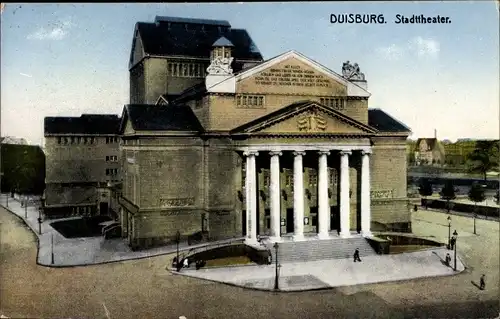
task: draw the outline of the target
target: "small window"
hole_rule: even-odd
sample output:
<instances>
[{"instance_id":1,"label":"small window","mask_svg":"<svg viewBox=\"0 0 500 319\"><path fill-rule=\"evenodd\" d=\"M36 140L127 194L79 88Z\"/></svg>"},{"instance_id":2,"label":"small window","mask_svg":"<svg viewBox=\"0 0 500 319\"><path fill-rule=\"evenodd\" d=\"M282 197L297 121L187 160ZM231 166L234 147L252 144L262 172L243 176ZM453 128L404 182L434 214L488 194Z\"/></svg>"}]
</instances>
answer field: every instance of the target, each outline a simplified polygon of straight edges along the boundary
<instances>
[{"instance_id":1,"label":"small window","mask_svg":"<svg viewBox=\"0 0 500 319\"><path fill-rule=\"evenodd\" d=\"M109 160L109 156L106 156L106 162L109 162L110 158Z\"/></svg>"}]
</instances>

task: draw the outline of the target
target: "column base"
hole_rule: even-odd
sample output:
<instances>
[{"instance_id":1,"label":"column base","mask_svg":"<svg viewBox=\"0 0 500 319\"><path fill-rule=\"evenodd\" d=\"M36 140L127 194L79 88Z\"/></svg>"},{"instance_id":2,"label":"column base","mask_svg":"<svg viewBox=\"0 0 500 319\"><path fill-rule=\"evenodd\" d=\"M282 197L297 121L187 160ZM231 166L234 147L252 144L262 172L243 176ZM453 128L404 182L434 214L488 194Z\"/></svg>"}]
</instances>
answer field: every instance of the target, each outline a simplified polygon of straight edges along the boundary
<instances>
[{"instance_id":1,"label":"column base","mask_svg":"<svg viewBox=\"0 0 500 319\"><path fill-rule=\"evenodd\" d=\"M361 231L361 235L364 237L372 237L373 235L371 231Z\"/></svg>"},{"instance_id":2,"label":"column base","mask_svg":"<svg viewBox=\"0 0 500 319\"><path fill-rule=\"evenodd\" d=\"M251 246L260 246L260 244L257 239L258 238L245 238L245 244Z\"/></svg>"},{"instance_id":3,"label":"column base","mask_svg":"<svg viewBox=\"0 0 500 319\"><path fill-rule=\"evenodd\" d=\"M318 233L317 236L317 238L321 240L330 239L330 237L329 233Z\"/></svg>"},{"instance_id":4,"label":"column base","mask_svg":"<svg viewBox=\"0 0 500 319\"><path fill-rule=\"evenodd\" d=\"M268 241L273 243L278 242L282 242L282 238L279 236L272 236L268 238Z\"/></svg>"},{"instance_id":5,"label":"column base","mask_svg":"<svg viewBox=\"0 0 500 319\"><path fill-rule=\"evenodd\" d=\"M292 238L294 242L295 241L305 241L305 238L303 234L299 234L295 235L295 233Z\"/></svg>"},{"instance_id":6,"label":"column base","mask_svg":"<svg viewBox=\"0 0 500 319\"><path fill-rule=\"evenodd\" d=\"M350 231L346 232L340 232L339 235L341 238L347 238L351 237L351 235Z\"/></svg>"}]
</instances>

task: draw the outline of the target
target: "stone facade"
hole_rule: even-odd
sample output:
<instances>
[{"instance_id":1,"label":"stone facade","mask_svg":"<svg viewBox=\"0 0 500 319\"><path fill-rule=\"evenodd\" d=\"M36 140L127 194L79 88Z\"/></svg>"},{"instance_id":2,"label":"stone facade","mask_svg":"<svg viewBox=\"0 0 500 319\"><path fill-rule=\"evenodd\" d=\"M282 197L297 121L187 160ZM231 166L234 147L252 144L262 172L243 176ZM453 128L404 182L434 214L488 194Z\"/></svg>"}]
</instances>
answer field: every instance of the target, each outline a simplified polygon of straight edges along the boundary
<instances>
[{"instance_id":1,"label":"stone facade","mask_svg":"<svg viewBox=\"0 0 500 319\"><path fill-rule=\"evenodd\" d=\"M279 233L283 235L294 233L297 223L294 192L294 149L303 149L303 233L318 233L321 218L318 213L319 193L318 150L324 148L330 150L326 158L328 177L328 231L341 231L340 153L342 149L353 149L348 161L348 230L358 232L364 227L387 230L411 231L411 221L406 194L406 140L410 132L406 127L382 112L388 119L400 126L396 129L387 129L379 119L371 118L368 106L369 92L295 52L289 52L279 57L233 75L226 75L224 81L194 93L180 90L188 86L200 87L201 83L178 82L168 77L158 78L150 92L160 93L160 82L166 83L162 95L178 95L171 103L188 107L203 130L195 131L170 127L140 128L130 107L125 109L121 130L123 141L121 149L124 181L123 195L121 199L123 235L127 237L131 246L138 249L174 241L178 231L184 239L198 233L207 233L210 239L249 236L249 222L255 222L257 235L273 235L271 211L270 170L271 148L277 148L281 155L279 161L279 200ZM246 176L246 152L249 148L258 150L259 155L255 157L255 221L247 215L248 194ZM361 150L369 150L369 186L362 187L362 154ZM370 202L368 209L371 219L363 227L363 192L368 191ZM164 123L170 122L175 115L167 113L171 104L155 106L163 109L166 116ZM155 72L159 74L171 68L167 59ZM146 102L158 100L158 96L146 97Z\"/></svg>"},{"instance_id":2,"label":"stone facade","mask_svg":"<svg viewBox=\"0 0 500 319\"><path fill-rule=\"evenodd\" d=\"M73 215L84 215L107 214L111 204L112 194L108 183L121 183L120 170L120 157L119 144L120 140L117 133L118 116L96 115L83 115L78 118L68 118L60 117L56 118L46 117L45 122L46 183L45 196L45 207L44 212L47 217L53 217ZM117 212L115 206L113 211Z\"/></svg>"}]
</instances>

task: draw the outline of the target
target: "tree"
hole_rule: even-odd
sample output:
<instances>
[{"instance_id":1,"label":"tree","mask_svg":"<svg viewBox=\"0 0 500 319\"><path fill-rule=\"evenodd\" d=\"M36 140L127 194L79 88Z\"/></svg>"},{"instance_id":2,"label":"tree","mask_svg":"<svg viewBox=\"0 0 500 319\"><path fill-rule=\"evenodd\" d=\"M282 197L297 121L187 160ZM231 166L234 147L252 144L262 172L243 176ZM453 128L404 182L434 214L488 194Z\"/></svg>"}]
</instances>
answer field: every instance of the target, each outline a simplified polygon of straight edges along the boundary
<instances>
[{"instance_id":1,"label":"tree","mask_svg":"<svg viewBox=\"0 0 500 319\"><path fill-rule=\"evenodd\" d=\"M426 197L429 196L431 196L433 194L433 190L432 185L429 181L428 179L423 179L420 181L419 190L419 194L425 198L425 206L427 210L427 201Z\"/></svg>"},{"instance_id":2,"label":"tree","mask_svg":"<svg viewBox=\"0 0 500 319\"><path fill-rule=\"evenodd\" d=\"M499 145L498 141L477 141L474 151L468 156L468 161L469 171L473 173L479 173L483 175L484 180L488 179L487 178L487 172L494 170L498 170Z\"/></svg>"},{"instance_id":3,"label":"tree","mask_svg":"<svg viewBox=\"0 0 500 319\"><path fill-rule=\"evenodd\" d=\"M450 201L456 198L456 189L455 189L451 180L447 181L439 194L440 194L441 198L447 201L447 210L449 214L451 208L450 205Z\"/></svg>"},{"instance_id":4,"label":"tree","mask_svg":"<svg viewBox=\"0 0 500 319\"><path fill-rule=\"evenodd\" d=\"M486 197L485 194L484 188L480 184L476 183L474 183L471 187L469 191L468 198L475 203L476 206L478 202L480 202L484 201Z\"/></svg>"}]
</instances>

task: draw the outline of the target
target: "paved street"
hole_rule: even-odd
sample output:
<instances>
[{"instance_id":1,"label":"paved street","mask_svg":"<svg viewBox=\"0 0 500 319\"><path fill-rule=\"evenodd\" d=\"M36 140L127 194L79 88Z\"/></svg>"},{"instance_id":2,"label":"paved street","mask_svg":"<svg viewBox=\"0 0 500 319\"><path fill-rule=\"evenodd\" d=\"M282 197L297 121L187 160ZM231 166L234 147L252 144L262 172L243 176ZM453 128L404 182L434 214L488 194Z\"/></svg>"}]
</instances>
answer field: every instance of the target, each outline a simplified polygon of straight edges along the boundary
<instances>
[{"instance_id":1,"label":"paved street","mask_svg":"<svg viewBox=\"0 0 500 319\"><path fill-rule=\"evenodd\" d=\"M173 256L163 256L103 265L58 269L42 267L35 264L36 252L35 236L18 219L0 207L0 239L1 243L0 264L0 313L9 317L66 318L177 318L182 315L189 319L196 318L417 318L493 318L499 315L498 294L498 223L490 221L477 221L479 237L470 233L471 220L463 217L453 216L453 222L460 234L458 248L470 268L460 275L392 283L353 286L321 291L290 293L273 293L248 290L181 276L172 275L164 269ZM418 232L426 232L437 237L447 237L447 227L442 226L445 220L436 222L436 218L444 219L444 215L426 211L415 214L414 226ZM481 291L471 284L472 279L477 282L484 271L487 275L487 286L485 291Z\"/></svg>"}]
</instances>

